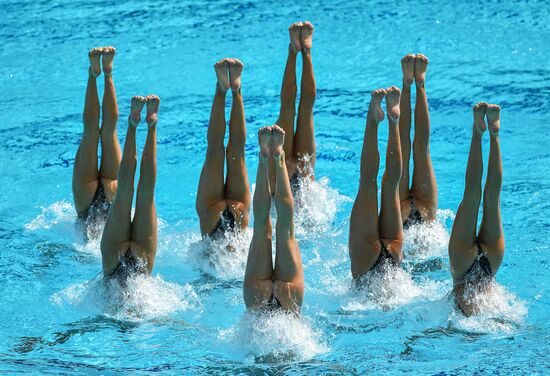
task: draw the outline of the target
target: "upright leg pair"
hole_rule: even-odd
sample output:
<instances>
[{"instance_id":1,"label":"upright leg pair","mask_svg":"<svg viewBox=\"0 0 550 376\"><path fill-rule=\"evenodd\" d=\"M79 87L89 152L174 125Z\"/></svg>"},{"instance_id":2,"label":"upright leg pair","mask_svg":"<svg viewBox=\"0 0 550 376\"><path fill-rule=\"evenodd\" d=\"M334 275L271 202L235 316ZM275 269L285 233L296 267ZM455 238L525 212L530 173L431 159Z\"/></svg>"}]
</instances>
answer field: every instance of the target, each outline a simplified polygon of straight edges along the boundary
<instances>
[{"instance_id":1,"label":"upright leg pair","mask_svg":"<svg viewBox=\"0 0 550 376\"><path fill-rule=\"evenodd\" d=\"M286 157L287 170L289 179L295 176L307 176L313 178L313 170L316 158L316 148L314 130L313 108L316 96L316 86L311 55L313 27L310 21L295 23L289 27L290 41L287 60L281 90L281 101L280 112L277 123L285 132L284 150ZM296 131L294 131L294 124L296 112L296 98L297 94L296 73L296 57L301 51L303 64L301 83L301 90ZM269 167L271 184L275 188L275 167L272 161Z\"/></svg>"},{"instance_id":2,"label":"upright leg pair","mask_svg":"<svg viewBox=\"0 0 550 376\"><path fill-rule=\"evenodd\" d=\"M245 303L248 309L262 308L267 306L276 307L299 314L303 300L304 284L301 256L294 232L293 210L293 201L285 159L284 144L285 132L278 125L261 128L259 132L260 156L253 202L254 218L254 231L247 262L243 293ZM272 227L270 217L270 210L272 198L272 188L275 188L275 204L277 212L276 235L276 249L275 268L272 259ZM276 176L276 187L270 187L270 182L267 174L269 158L274 161Z\"/></svg>"},{"instance_id":3,"label":"upright leg pair","mask_svg":"<svg viewBox=\"0 0 550 376\"><path fill-rule=\"evenodd\" d=\"M403 74L403 87L401 95L399 129L401 137L401 146L403 161L403 169L399 187L399 193L401 204L402 222L407 225L419 220L432 221L436 218L437 204L437 186L429 149L430 125L430 118L425 87L425 79L428 62L428 58L421 54L416 55L410 54L401 59ZM411 141L410 137L411 125L411 112L410 93L413 80L416 84L416 102L414 116L415 130L414 134L413 149L414 170L412 180L412 185L410 189L409 166L411 150Z\"/></svg>"},{"instance_id":4,"label":"upright leg pair","mask_svg":"<svg viewBox=\"0 0 550 376\"><path fill-rule=\"evenodd\" d=\"M465 313L469 313L471 307L467 307L460 299L463 287L460 282L469 271L481 252L488 260L492 274L496 273L502 261L505 246L502 222L500 210L500 194L502 182L502 165L499 136L500 124L500 108L496 105L480 102L473 107L474 122L465 180L465 189L463 199L458 209L450 237L449 250L451 273L455 282L455 291L459 304ZM487 119L490 136L490 150L487 176L483 196L483 215L479 231L476 235L478 214L481 197L481 184L483 169L481 139L487 127L485 115Z\"/></svg>"},{"instance_id":5,"label":"upright leg pair","mask_svg":"<svg viewBox=\"0 0 550 376\"><path fill-rule=\"evenodd\" d=\"M212 107L207 136L207 151L198 186L196 208L200 221L201 232L203 236L212 235L219 230L224 230L228 227L221 225L226 222L231 222L239 228L244 228L248 225L250 205L250 189L245 161L246 126L245 122L244 107L241 91L241 74L243 67L243 63L236 59L225 58L215 64L217 79L216 91ZM224 147L224 139L226 126L225 113L225 103L226 93L231 88L233 99L230 120L230 130L227 151ZM224 166L227 159L227 178L224 180Z\"/></svg>"},{"instance_id":6,"label":"upright leg pair","mask_svg":"<svg viewBox=\"0 0 550 376\"><path fill-rule=\"evenodd\" d=\"M89 52L90 64L83 117L84 131L75 159L72 184L75 207L80 218L87 220L89 210L97 200L105 200L110 203L116 194L117 186L117 177L121 156L120 148L117 136L118 109L112 72L115 53L115 48L111 47L92 48ZM96 81L101 72L100 59L103 66L105 84L102 110L103 108L102 126L99 128L100 108ZM98 145L100 138L102 147L100 166L98 170Z\"/></svg>"},{"instance_id":7,"label":"upright leg pair","mask_svg":"<svg viewBox=\"0 0 550 376\"><path fill-rule=\"evenodd\" d=\"M119 267L122 259L127 259L129 253L132 259L137 260L144 264L149 274L153 269L157 243L157 217L154 196L157 162L156 129L160 99L154 95L150 95L145 98L137 96L132 98L131 105L131 113L128 120L128 127L120 169L118 175L118 189L107 218L101 242L103 269L105 276L111 276ZM137 161L136 148L136 129L141 119L140 113L145 103L147 108L146 120L148 127L147 136L141 159L140 174L137 191L135 214L132 222L131 213L134 189L134 180Z\"/></svg>"},{"instance_id":8,"label":"upright leg pair","mask_svg":"<svg viewBox=\"0 0 550 376\"><path fill-rule=\"evenodd\" d=\"M392 87L386 90L379 89L372 92L372 97L369 107L361 159L359 190L351 212L350 223L349 248L353 278L358 278L373 268L385 250L397 265L402 261L403 231L398 191L398 187L401 175L402 164L398 123L400 114L399 108L400 90L396 87ZM380 105L385 95L389 129L389 134L386 155L386 170L382 178L381 210L378 216L377 181L379 163L378 140L378 126L385 116Z\"/></svg>"}]
</instances>

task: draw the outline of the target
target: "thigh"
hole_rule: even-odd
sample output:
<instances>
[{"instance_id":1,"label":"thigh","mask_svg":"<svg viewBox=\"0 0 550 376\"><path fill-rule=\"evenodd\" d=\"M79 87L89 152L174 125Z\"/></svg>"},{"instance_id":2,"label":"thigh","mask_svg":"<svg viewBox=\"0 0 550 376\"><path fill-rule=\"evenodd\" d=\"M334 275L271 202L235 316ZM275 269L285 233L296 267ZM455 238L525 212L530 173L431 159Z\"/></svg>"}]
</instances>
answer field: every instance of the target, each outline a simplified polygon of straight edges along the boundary
<instances>
[{"instance_id":1,"label":"thigh","mask_svg":"<svg viewBox=\"0 0 550 376\"><path fill-rule=\"evenodd\" d=\"M272 244L266 233L259 231L255 231L250 246L246 269L243 287L243 297L247 308L252 309L264 307L273 297L272 264L266 265L262 264L268 260L260 259L259 255L271 254Z\"/></svg>"},{"instance_id":2,"label":"thigh","mask_svg":"<svg viewBox=\"0 0 550 376\"><path fill-rule=\"evenodd\" d=\"M138 196L136 202L136 208L131 229L131 242L140 246L143 252L140 256L143 259L148 261L148 268L152 269L152 265L157 247L157 220L156 207L153 195L146 194L140 195L138 191Z\"/></svg>"},{"instance_id":3,"label":"thigh","mask_svg":"<svg viewBox=\"0 0 550 376\"><path fill-rule=\"evenodd\" d=\"M200 211L198 211L201 233L203 236L210 235L216 228L221 218L222 214L227 207L226 199L216 202Z\"/></svg>"}]
</instances>

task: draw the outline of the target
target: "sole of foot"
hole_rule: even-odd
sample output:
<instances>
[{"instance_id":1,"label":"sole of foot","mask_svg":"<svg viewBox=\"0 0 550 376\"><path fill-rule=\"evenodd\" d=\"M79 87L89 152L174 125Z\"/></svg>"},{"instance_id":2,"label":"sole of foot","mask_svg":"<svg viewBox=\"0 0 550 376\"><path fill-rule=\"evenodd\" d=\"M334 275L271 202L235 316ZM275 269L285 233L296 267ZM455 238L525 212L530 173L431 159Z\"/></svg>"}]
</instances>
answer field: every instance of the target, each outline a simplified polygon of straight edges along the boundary
<instances>
[{"instance_id":1,"label":"sole of foot","mask_svg":"<svg viewBox=\"0 0 550 376\"><path fill-rule=\"evenodd\" d=\"M146 102L146 98L145 98L141 96L134 96L131 100L131 112L129 116L129 125L135 128L139 123L141 120L141 111Z\"/></svg>"},{"instance_id":2,"label":"sole of foot","mask_svg":"<svg viewBox=\"0 0 550 376\"><path fill-rule=\"evenodd\" d=\"M429 61L429 60L425 55L421 54L417 54L415 57L414 74L417 87L418 86L423 87L425 83L425 80L427 68Z\"/></svg>"},{"instance_id":3,"label":"sole of foot","mask_svg":"<svg viewBox=\"0 0 550 376\"><path fill-rule=\"evenodd\" d=\"M397 124L400 115L400 111L399 107L400 103L400 90L397 86L393 86L386 89L386 109L388 120L390 124Z\"/></svg>"},{"instance_id":4,"label":"sole of foot","mask_svg":"<svg viewBox=\"0 0 550 376\"><path fill-rule=\"evenodd\" d=\"M487 103L485 102L479 102L473 106L474 128L481 134L482 134L486 131L487 127L485 121L485 116L487 107Z\"/></svg>"},{"instance_id":5,"label":"sole of foot","mask_svg":"<svg viewBox=\"0 0 550 376\"><path fill-rule=\"evenodd\" d=\"M113 65L113 61L115 56L116 50L113 46L107 46L102 48L102 65L104 74L107 76L112 74Z\"/></svg>"},{"instance_id":6,"label":"sole of foot","mask_svg":"<svg viewBox=\"0 0 550 376\"><path fill-rule=\"evenodd\" d=\"M146 120L148 127L152 127L156 126L158 119L158 111L160 102L160 98L156 95L150 94L145 98L146 100L146 105L147 111Z\"/></svg>"},{"instance_id":7,"label":"sole of foot","mask_svg":"<svg viewBox=\"0 0 550 376\"><path fill-rule=\"evenodd\" d=\"M90 64L90 74L94 77L98 77L101 73L100 60L102 52L102 48L98 47L100 48L94 48L90 49L88 53Z\"/></svg>"},{"instance_id":8,"label":"sole of foot","mask_svg":"<svg viewBox=\"0 0 550 376\"><path fill-rule=\"evenodd\" d=\"M215 63L214 68L216 73L217 79L217 85L220 90L225 93L229 89L230 85L229 74L229 59L225 58Z\"/></svg>"},{"instance_id":9,"label":"sole of foot","mask_svg":"<svg viewBox=\"0 0 550 376\"><path fill-rule=\"evenodd\" d=\"M377 89L371 92L371 100L369 105L368 116L373 118L371 119L378 123L384 119L384 113L381 107L381 102L386 94L386 89Z\"/></svg>"},{"instance_id":10,"label":"sole of foot","mask_svg":"<svg viewBox=\"0 0 550 376\"><path fill-rule=\"evenodd\" d=\"M302 50L302 46L300 40L300 33L303 23L301 22L296 22L291 25L288 29L289 30L290 42L293 51L295 55L296 54Z\"/></svg>"},{"instance_id":11,"label":"sole of foot","mask_svg":"<svg viewBox=\"0 0 550 376\"><path fill-rule=\"evenodd\" d=\"M415 56L414 54L406 54L401 60L402 69L403 73L403 81L404 85L410 87L412 84L414 80Z\"/></svg>"},{"instance_id":12,"label":"sole of foot","mask_svg":"<svg viewBox=\"0 0 550 376\"><path fill-rule=\"evenodd\" d=\"M280 159L284 153L283 146L285 136L285 132L282 128L275 124L271 127L272 129L271 150L270 150L272 158L276 159Z\"/></svg>"},{"instance_id":13,"label":"sole of foot","mask_svg":"<svg viewBox=\"0 0 550 376\"><path fill-rule=\"evenodd\" d=\"M311 49L312 49L312 38L314 30L313 24L309 21L305 21L302 25L300 32L300 40L302 48L302 51L307 54L309 54Z\"/></svg>"},{"instance_id":14,"label":"sole of foot","mask_svg":"<svg viewBox=\"0 0 550 376\"><path fill-rule=\"evenodd\" d=\"M500 128L500 108L498 105L494 104L488 104L486 110L486 115L488 124L488 128L491 135L498 135Z\"/></svg>"},{"instance_id":15,"label":"sole of foot","mask_svg":"<svg viewBox=\"0 0 550 376\"><path fill-rule=\"evenodd\" d=\"M271 145L272 131L272 127L270 126L266 126L261 128L258 132L258 138L260 149L260 156L265 159L269 157Z\"/></svg>"},{"instance_id":16,"label":"sole of foot","mask_svg":"<svg viewBox=\"0 0 550 376\"><path fill-rule=\"evenodd\" d=\"M229 73L230 85L232 92L240 92L241 88L241 76L244 65L240 60L234 58L232 59L228 59L229 65Z\"/></svg>"}]
</instances>

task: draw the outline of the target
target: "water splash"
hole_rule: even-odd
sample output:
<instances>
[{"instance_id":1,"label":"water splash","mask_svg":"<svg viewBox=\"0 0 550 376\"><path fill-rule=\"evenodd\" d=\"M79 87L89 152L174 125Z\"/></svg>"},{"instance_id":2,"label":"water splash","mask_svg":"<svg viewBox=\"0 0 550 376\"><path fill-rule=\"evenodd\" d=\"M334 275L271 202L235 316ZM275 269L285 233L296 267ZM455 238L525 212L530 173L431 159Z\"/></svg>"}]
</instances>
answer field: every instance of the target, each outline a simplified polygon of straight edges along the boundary
<instances>
[{"instance_id":1,"label":"water splash","mask_svg":"<svg viewBox=\"0 0 550 376\"><path fill-rule=\"evenodd\" d=\"M220 331L219 337L226 345L228 350L232 355L249 363L264 363L287 362L305 361L317 355L328 351L328 345L322 340L323 334L313 329L308 319L281 311L261 312L249 312L245 313L241 319L234 327Z\"/></svg>"},{"instance_id":2,"label":"water splash","mask_svg":"<svg viewBox=\"0 0 550 376\"><path fill-rule=\"evenodd\" d=\"M448 209L442 210L438 208L436 220L430 223L422 223L414 224L404 231L404 246L403 250L407 257L411 257L418 261L433 257L442 256L447 254L449 235L446 228L446 223L454 218L454 213Z\"/></svg>"},{"instance_id":3,"label":"water splash","mask_svg":"<svg viewBox=\"0 0 550 376\"><path fill-rule=\"evenodd\" d=\"M81 310L97 314L102 314L118 320L135 321L141 321L165 316L173 312L192 309L200 306L199 298L191 286L187 284L182 286L162 280L161 276L151 276L143 274L137 274L128 277L123 284L116 278L105 279L102 275L98 275L95 279L77 284L72 285L61 291L52 295L51 299L55 304L73 306Z\"/></svg>"},{"instance_id":4,"label":"water splash","mask_svg":"<svg viewBox=\"0 0 550 376\"><path fill-rule=\"evenodd\" d=\"M57 227L61 227L61 229L68 230L68 226L74 233L74 223L76 220L77 216L73 205L67 201L63 200L54 203L46 207L42 206L41 209L41 213L30 222L24 225L25 230L30 231L35 231L45 229L49 230ZM71 224L71 226L66 225Z\"/></svg>"}]
</instances>

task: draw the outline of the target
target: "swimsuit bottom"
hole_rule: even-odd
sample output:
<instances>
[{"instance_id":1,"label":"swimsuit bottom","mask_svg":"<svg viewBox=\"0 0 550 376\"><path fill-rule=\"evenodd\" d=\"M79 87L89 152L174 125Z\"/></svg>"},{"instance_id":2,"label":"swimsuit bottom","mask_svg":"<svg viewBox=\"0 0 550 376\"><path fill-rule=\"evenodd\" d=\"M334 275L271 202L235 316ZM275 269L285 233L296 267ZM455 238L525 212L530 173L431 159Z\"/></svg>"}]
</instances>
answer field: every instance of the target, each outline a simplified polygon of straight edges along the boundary
<instances>
[{"instance_id":1,"label":"swimsuit bottom","mask_svg":"<svg viewBox=\"0 0 550 376\"><path fill-rule=\"evenodd\" d=\"M486 256L486 254L482 249L478 241L476 241L478 249L478 254L476 258L466 273L454 282L454 287L464 285L467 283L477 283L486 281L490 280L494 277L489 260Z\"/></svg>"},{"instance_id":2,"label":"swimsuit bottom","mask_svg":"<svg viewBox=\"0 0 550 376\"><path fill-rule=\"evenodd\" d=\"M140 260L128 249L120 260L117 266L110 275L111 278L116 278L120 281L125 281L129 277L133 275L140 274L147 274L147 271L143 262Z\"/></svg>"},{"instance_id":3,"label":"swimsuit bottom","mask_svg":"<svg viewBox=\"0 0 550 376\"><path fill-rule=\"evenodd\" d=\"M93 199L89 207L80 213L78 215L78 220L87 224L90 223L96 223L100 221L105 221L110 208L111 204L108 200L105 194L104 188L101 182L99 182L98 186Z\"/></svg>"},{"instance_id":4,"label":"swimsuit bottom","mask_svg":"<svg viewBox=\"0 0 550 376\"><path fill-rule=\"evenodd\" d=\"M421 214L418 209L414 204L411 198L409 198L409 199L411 203L411 211L408 218L406 220L403 225L403 229L407 229L413 225L419 224L423 223L423 220Z\"/></svg>"},{"instance_id":5,"label":"swimsuit bottom","mask_svg":"<svg viewBox=\"0 0 550 376\"><path fill-rule=\"evenodd\" d=\"M236 226L236 221L234 216L232 212L226 207L222 213L218 222L215 228L210 232L209 237L214 237L219 234L222 234L229 231L233 231Z\"/></svg>"},{"instance_id":6,"label":"swimsuit bottom","mask_svg":"<svg viewBox=\"0 0 550 376\"><path fill-rule=\"evenodd\" d=\"M382 248L378 257L376 261L373 265L369 270L370 271L377 269L383 265L387 263L393 267L397 267L398 266L395 260L391 255L391 254L383 243L381 241L381 246Z\"/></svg>"}]
</instances>

